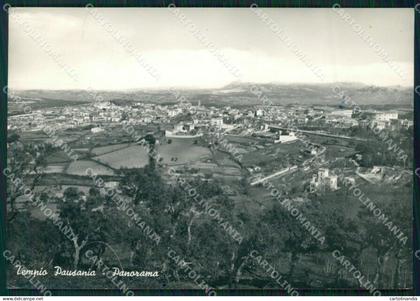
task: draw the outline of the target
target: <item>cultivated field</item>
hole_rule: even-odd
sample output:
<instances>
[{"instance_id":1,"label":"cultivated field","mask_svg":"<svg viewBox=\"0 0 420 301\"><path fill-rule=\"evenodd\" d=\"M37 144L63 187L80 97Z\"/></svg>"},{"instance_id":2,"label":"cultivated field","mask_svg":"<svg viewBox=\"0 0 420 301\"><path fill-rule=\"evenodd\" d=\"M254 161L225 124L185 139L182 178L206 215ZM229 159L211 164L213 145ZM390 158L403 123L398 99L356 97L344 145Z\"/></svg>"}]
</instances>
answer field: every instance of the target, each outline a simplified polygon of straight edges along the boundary
<instances>
[{"instance_id":1,"label":"cultivated field","mask_svg":"<svg viewBox=\"0 0 420 301\"><path fill-rule=\"evenodd\" d=\"M88 168L92 169L95 174L100 175L114 175L114 171L111 169L107 167L92 161L88 160L78 160L78 161L71 162L66 171L67 174L74 175L82 175L80 176L86 175L86 171Z\"/></svg>"},{"instance_id":2,"label":"cultivated field","mask_svg":"<svg viewBox=\"0 0 420 301\"><path fill-rule=\"evenodd\" d=\"M130 145L127 143L123 143L121 144L117 144L105 146L93 148L91 152L95 155L97 156L112 152L122 149L126 148Z\"/></svg>"},{"instance_id":3,"label":"cultivated field","mask_svg":"<svg viewBox=\"0 0 420 301\"><path fill-rule=\"evenodd\" d=\"M129 147L105 154L94 158L95 159L108 165L115 169L119 169L124 167L133 168L139 168L143 167L147 164L149 159L148 157L147 150L143 147L139 145L134 145Z\"/></svg>"},{"instance_id":4,"label":"cultivated field","mask_svg":"<svg viewBox=\"0 0 420 301\"><path fill-rule=\"evenodd\" d=\"M163 163L170 164L184 164L189 162L196 161L202 159L211 158L211 153L208 148L196 145L193 144L194 140L192 139L172 139L172 144L165 144L158 147L158 150L163 159Z\"/></svg>"}]
</instances>

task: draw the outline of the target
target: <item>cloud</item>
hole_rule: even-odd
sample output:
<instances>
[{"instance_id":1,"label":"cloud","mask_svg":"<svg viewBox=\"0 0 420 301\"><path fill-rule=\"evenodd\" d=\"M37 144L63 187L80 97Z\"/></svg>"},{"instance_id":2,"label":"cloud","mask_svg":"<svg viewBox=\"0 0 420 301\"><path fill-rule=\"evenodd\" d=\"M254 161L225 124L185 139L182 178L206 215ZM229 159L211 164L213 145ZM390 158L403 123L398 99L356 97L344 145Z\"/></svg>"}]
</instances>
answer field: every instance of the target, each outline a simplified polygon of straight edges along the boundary
<instances>
[{"instance_id":1,"label":"cloud","mask_svg":"<svg viewBox=\"0 0 420 301\"><path fill-rule=\"evenodd\" d=\"M97 89L108 89L165 88L169 87L216 88L237 81L263 83L271 82L288 83L319 83L355 81L373 85L386 86L392 85L411 86L413 82L413 70L412 47L411 31L401 32L403 27L412 23L406 11L399 10L394 14L397 32L389 28L381 29L379 15L376 10L351 10L352 14L367 28L372 28L370 34L390 54L387 63L330 10L271 10L271 16L285 28L289 37L295 41L299 55L278 38L253 14L245 9L235 10L220 9L186 10L187 14L217 47L217 56L202 44L166 9L104 9L100 11L115 31L122 35L140 57L141 62L127 52L127 46L120 43L89 15L86 9L25 9L16 9L15 14L20 15L58 56L54 57L28 35L21 24L10 18L9 87L20 89L83 89L89 87ZM313 34L309 34L307 27L297 27L295 17L301 14L312 14L311 25ZM149 74L144 65L149 66L159 74L159 81ZM240 27L225 27L238 17L242 18ZM63 66L74 69L77 81L70 77ZM239 77L232 73L233 69L239 70Z\"/></svg>"}]
</instances>

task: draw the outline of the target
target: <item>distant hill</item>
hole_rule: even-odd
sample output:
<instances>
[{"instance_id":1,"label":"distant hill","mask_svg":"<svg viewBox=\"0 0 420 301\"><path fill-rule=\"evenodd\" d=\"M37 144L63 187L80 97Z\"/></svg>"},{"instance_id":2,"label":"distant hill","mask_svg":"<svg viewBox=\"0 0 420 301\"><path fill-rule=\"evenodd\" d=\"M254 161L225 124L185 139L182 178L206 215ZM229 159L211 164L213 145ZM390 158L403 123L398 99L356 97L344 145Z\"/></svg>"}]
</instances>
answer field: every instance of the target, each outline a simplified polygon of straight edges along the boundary
<instances>
[{"instance_id":1,"label":"distant hill","mask_svg":"<svg viewBox=\"0 0 420 301\"><path fill-rule=\"evenodd\" d=\"M39 105L56 106L75 104L79 102L92 102L95 96L100 95L104 101L128 102L133 101L142 101L150 103L172 103L177 101L175 94L184 95L191 102L195 104L199 101L204 105L229 105L234 106L263 104L261 100L251 91L260 91L275 105L299 104L306 105L336 105L340 104L340 96L335 92L340 91L350 97L353 102L361 106L366 105L413 105L413 90L405 87L380 87L354 83L314 84L277 84L273 83L265 84L239 83L234 82L220 89L207 89L199 90L181 89L176 91L162 90L144 90L110 91L61 90L31 90L11 91L16 95L28 100L32 100Z\"/></svg>"},{"instance_id":2,"label":"distant hill","mask_svg":"<svg viewBox=\"0 0 420 301\"><path fill-rule=\"evenodd\" d=\"M275 104L317 104L332 105L340 103L340 95L336 92L341 92L350 97L351 101L359 105L409 105L413 103L413 89L401 87L383 87L371 86L358 83L311 84L254 84L234 83L213 92L220 95L239 96L253 96L252 91L261 91L271 101ZM257 88L250 88L253 86Z\"/></svg>"}]
</instances>

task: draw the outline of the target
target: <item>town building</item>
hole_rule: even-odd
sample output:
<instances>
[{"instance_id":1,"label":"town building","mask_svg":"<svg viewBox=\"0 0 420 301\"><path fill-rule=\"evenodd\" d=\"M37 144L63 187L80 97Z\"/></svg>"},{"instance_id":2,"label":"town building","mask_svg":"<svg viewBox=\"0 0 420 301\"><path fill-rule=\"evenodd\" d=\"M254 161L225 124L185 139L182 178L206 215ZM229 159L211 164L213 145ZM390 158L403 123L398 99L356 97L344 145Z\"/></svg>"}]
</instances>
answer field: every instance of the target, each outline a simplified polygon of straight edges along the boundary
<instances>
[{"instance_id":1,"label":"town building","mask_svg":"<svg viewBox=\"0 0 420 301\"><path fill-rule=\"evenodd\" d=\"M319 174L314 174L312 179L310 183L311 187L315 190L325 191L326 189L330 190L334 190L333 191L338 189L338 176L333 174L330 175L329 170L328 168L319 168L318 173Z\"/></svg>"}]
</instances>

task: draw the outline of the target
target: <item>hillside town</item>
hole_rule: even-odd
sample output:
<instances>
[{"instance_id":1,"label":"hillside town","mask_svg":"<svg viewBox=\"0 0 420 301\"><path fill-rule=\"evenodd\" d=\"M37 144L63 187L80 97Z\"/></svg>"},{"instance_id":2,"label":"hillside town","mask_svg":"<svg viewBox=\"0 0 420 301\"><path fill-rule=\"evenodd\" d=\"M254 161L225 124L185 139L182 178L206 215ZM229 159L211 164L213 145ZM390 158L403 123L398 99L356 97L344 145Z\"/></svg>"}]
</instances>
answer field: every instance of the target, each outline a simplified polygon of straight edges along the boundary
<instances>
[{"instance_id":1,"label":"hillside town","mask_svg":"<svg viewBox=\"0 0 420 301\"><path fill-rule=\"evenodd\" d=\"M236 129L239 133L253 135L268 129L271 124L278 125L286 122L296 124L303 128L314 129L330 128L349 129L353 127L366 127L372 122L376 128L397 130L401 128L409 128L414 125L408 110L391 110L387 111L367 110L360 112L365 116L364 120L356 117L360 114L350 109L339 109L326 106L313 106L309 109L305 106L291 105L287 107L275 106L266 107L262 106L243 109L228 107L220 108L212 106L207 108L199 104L195 106L191 105L187 106L181 104L161 105L139 102L130 103L126 105L115 104L110 102L99 103L77 106L52 108L36 110L29 113L10 116L8 130L18 129L26 131L32 131L41 130L45 127L52 127L57 130L87 126L97 127L106 129L126 123L144 125L151 124L168 125L169 129L184 133L193 132L203 132L210 126L226 130ZM190 120L182 117L186 115L191 116Z\"/></svg>"},{"instance_id":2,"label":"hillside town","mask_svg":"<svg viewBox=\"0 0 420 301\"><path fill-rule=\"evenodd\" d=\"M387 208L396 202L408 207L411 193L410 182L412 122L411 109L405 106L384 108L372 106L357 109L335 105L286 105L218 106L201 104L200 100L190 103L159 104L141 101L111 101L46 106L10 115L8 120L9 142L8 166L22 175L25 185L33 188L33 195L45 200L45 206L55 215L63 217L70 213L67 208L72 202L82 215L106 218L121 206L133 206L136 213L145 210L156 216L148 221L159 229L158 221L162 213L171 215L175 205L167 204L154 214L153 208L163 201L159 191L175 190L173 200L182 196L182 189L196 190L217 208L225 208L220 214L235 231L235 239L242 241L249 223L275 214L278 203L268 186L281 192L282 199L314 216L316 223L326 231L337 214L350 222L358 219L364 228L363 211L351 189L357 187L369 198ZM310 270L310 276L305 284L311 287L351 285L352 279L342 274L339 282L332 276L338 267L331 268L325 249L321 248L313 254L299 256L308 263L296 266L296 272L290 271L293 261L286 260L283 273L290 273L293 280L301 279L301 273ZM7 208L11 216L25 214L38 223L48 223L49 219L30 203L34 200L10 186L11 192ZM368 260L377 251L365 247L362 241L352 236L348 239L351 248L363 250L359 261L370 261L364 267L364 271L372 280L378 272L374 262ZM387 278L388 269L381 272L382 282L392 286L398 276L398 287L408 286L411 280L407 263L401 263L404 272ZM194 219L202 214L198 205L193 204L187 234L181 229L173 231L192 240ZM112 191L121 198L115 210L106 200L103 189ZM122 252L118 258L129 266L135 265L133 257L138 251ZM166 230L155 231L135 241L165 236ZM16 103L10 101L11 106L29 107L31 102L24 99ZM65 263L72 258L57 250L58 261ZM318 260L328 262L328 269L313 264ZM103 188L97 187L91 176L102 180ZM247 283L247 276L237 278L238 283ZM106 254L109 264L113 264L112 254ZM152 286L166 280L154 279ZM176 204L190 203L195 197ZM84 266L83 260L72 265ZM190 211L182 212L187 220ZM158 183L163 186L148 190ZM133 186L139 192L132 194ZM51 279L54 286L58 279ZM227 277L223 273L216 277Z\"/></svg>"}]
</instances>

